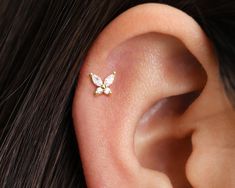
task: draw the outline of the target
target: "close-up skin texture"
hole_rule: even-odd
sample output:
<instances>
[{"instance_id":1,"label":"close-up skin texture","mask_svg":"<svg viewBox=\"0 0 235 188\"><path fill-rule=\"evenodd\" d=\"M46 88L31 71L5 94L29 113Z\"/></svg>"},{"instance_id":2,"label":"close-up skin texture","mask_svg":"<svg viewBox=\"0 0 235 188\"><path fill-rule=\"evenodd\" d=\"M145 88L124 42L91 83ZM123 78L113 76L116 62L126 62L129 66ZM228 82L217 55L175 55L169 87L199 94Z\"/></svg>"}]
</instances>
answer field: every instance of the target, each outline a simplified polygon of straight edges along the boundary
<instances>
[{"instance_id":1,"label":"close-up skin texture","mask_svg":"<svg viewBox=\"0 0 235 188\"><path fill-rule=\"evenodd\" d=\"M172 187L169 177L173 178L176 187L190 187L189 183L194 187L221 187L227 184L226 188L235 186L234 178L235 170L224 172L219 169L231 167L235 165L234 157L235 129L233 125L235 118L233 109L223 91L223 85L219 79L216 55L208 39L195 21L187 15L176 9L161 4L146 4L131 9L116 19L103 31L95 42L88 55L80 75L78 87L75 96L73 110L75 127L86 179L89 187ZM117 71L116 80L112 87L112 95L108 97L103 95L94 97L92 92L94 87L87 76L89 72L94 71L101 75L107 74L113 70ZM170 150L179 141L178 150L161 159L161 155ZM176 159L175 157L179 151L183 155ZM182 149L184 145L188 145L186 152ZM156 23L144 20L160 20ZM191 135L191 139L181 140ZM175 166L175 159L180 164ZM159 144L162 148L156 151ZM176 170L184 167L186 171L182 170ZM181 24L187 24L187 29ZM167 173L162 175L161 171ZM192 141L192 148L189 147ZM170 141L174 143L166 143ZM171 166L171 170L167 165Z\"/></svg>"},{"instance_id":2,"label":"close-up skin texture","mask_svg":"<svg viewBox=\"0 0 235 188\"><path fill-rule=\"evenodd\" d=\"M158 0L152 1L124 0L70 0L0 0L0 188L132 188L235 188L235 67L234 63L235 49L235 2L228 0L219 0L215 2L208 0Z\"/></svg>"}]
</instances>

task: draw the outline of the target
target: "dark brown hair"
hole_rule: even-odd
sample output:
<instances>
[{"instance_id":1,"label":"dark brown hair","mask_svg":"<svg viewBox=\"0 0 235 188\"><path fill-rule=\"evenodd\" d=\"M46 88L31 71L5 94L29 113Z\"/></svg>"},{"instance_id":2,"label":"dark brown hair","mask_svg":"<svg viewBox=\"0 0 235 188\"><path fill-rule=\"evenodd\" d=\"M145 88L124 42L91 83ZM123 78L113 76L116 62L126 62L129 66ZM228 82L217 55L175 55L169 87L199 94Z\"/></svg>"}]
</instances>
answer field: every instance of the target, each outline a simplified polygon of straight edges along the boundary
<instances>
[{"instance_id":1,"label":"dark brown hair","mask_svg":"<svg viewBox=\"0 0 235 188\"><path fill-rule=\"evenodd\" d=\"M219 0L215 1L205 0L157 0L153 1L141 0L15 0L0 0L0 184L0 188L27 187L86 187L74 133L71 115L71 107L76 81L86 53L94 40L103 28L113 19L128 8L143 3L152 2L168 4L183 10L197 20L213 43L218 54L221 77L231 102L235 100L235 68L234 64L235 46L235 2L231 0Z\"/></svg>"}]
</instances>

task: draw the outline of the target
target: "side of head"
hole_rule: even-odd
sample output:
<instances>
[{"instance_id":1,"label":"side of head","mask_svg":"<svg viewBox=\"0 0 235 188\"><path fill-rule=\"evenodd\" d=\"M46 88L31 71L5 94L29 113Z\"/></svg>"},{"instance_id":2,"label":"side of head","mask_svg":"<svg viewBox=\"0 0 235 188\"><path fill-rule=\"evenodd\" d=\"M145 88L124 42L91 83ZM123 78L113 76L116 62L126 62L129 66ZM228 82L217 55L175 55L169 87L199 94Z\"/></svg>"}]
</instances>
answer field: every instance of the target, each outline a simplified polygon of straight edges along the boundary
<instances>
[{"instance_id":1,"label":"side of head","mask_svg":"<svg viewBox=\"0 0 235 188\"><path fill-rule=\"evenodd\" d=\"M98 187L198 187L234 187L234 111L231 105L235 102L233 57L235 53L234 20L234 11L235 3L230 0L219 0L212 3L204 0L190 1L179 0L175 1L159 0L153 1L93 0L89 1L77 0L71 1L33 0L17 1L0 1L0 171L0 187ZM96 88L88 75L93 72L103 79L116 71L115 79L110 88L113 94L108 97L104 95L93 96Z\"/></svg>"},{"instance_id":2,"label":"side of head","mask_svg":"<svg viewBox=\"0 0 235 188\"><path fill-rule=\"evenodd\" d=\"M235 173L232 169L235 163L234 158L235 129L233 125L235 121L234 110L227 97L219 73L218 59L212 44L196 21L181 11L172 7L160 4L145 4L130 9L115 19L102 31L90 50L81 69L79 80L74 99L73 118L86 179L89 187L191 187L211 187L215 186L220 187L226 183L228 187L233 187L235 183L231 176ZM92 91L95 89L88 76L92 71L103 77L116 70L116 79L112 86L112 95L108 97L104 95L94 96ZM222 168L231 169L226 172Z\"/></svg>"}]
</instances>

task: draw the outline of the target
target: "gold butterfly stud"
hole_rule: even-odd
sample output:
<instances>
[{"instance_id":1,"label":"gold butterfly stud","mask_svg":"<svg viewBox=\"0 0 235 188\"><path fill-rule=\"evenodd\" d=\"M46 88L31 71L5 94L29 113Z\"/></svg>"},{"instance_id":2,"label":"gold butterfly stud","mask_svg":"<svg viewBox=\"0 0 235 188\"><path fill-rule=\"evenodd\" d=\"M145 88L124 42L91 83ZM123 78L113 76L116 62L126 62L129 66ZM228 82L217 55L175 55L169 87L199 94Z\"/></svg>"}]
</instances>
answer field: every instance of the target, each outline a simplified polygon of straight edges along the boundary
<instances>
[{"instance_id":1,"label":"gold butterfly stud","mask_svg":"<svg viewBox=\"0 0 235 188\"><path fill-rule=\"evenodd\" d=\"M115 78L116 72L114 71L113 73L104 79L104 81L102 81L102 79L98 76L95 74L91 73L89 74L91 78L91 80L96 87L97 85L97 87L94 94L96 95L100 95L103 94L108 95L112 94L112 92L110 88L108 87L112 85Z\"/></svg>"}]
</instances>

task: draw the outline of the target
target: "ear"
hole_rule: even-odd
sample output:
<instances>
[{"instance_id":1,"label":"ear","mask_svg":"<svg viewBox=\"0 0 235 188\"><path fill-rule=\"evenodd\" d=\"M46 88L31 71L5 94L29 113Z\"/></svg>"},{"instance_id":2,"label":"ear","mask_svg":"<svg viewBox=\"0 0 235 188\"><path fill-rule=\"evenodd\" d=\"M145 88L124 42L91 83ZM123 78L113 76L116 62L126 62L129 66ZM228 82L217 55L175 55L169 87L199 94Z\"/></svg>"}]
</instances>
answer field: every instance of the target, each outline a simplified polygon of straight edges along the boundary
<instances>
[{"instance_id":1,"label":"ear","mask_svg":"<svg viewBox=\"0 0 235 188\"><path fill-rule=\"evenodd\" d=\"M210 43L200 27L191 17L177 9L162 4L143 4L128 10L117 18L102 31L87 55L79 77L79 81L74 100L73 111L73 119L85 175L88 187L92 188L115 187L141 188L164 187L189 187L189 182L194 185L198 178L192 174L194 168L200 172L193 160L187 167L187 174L185 174L186 162L192 150L191 137L200 127L196 122L219 109L223 109L228 103L226 98L222 92L218 92L218 88L222 89L219 79L216 58ZM91 72L98 75L103 79L114 71L116 71L115 80L110 87L112 95L107 96L103 94L96 96L92 95L96 89L89 76ZM213 104L213 109L210 109L210 104ZM219 97L220 102L216 101ZM178 163L174 162L177 158Z\"/></svg>"}]
</instances>

